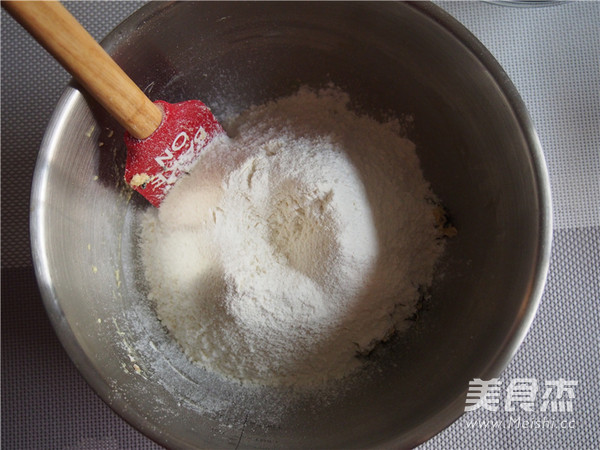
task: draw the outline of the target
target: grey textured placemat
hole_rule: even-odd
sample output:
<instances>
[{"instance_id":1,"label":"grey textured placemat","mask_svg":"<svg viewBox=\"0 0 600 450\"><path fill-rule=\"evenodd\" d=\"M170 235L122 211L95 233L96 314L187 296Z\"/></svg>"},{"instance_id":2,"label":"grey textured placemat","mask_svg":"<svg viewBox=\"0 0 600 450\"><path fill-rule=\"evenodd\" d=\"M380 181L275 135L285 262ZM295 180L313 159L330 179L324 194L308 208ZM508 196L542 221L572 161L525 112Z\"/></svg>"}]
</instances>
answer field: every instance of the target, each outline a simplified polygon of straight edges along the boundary
<instances>
[{"instance_id":1,"label":"grey textured placemat","mask_svg":"<svg viewBox=\"0 0 600 450\"><path fill-rule=\"evenodd\" d=\"M457 422L422 446L422 448L569 448L600 449L600 411L599 378L600 322L598 308L600 295L600 53L600 3L570 3L557 7L525 10L501 7L479 2L444 2L439 3L468 27L491 50L512 79L529 108L545 152L552 184L555 226L553 249L548 283L537 316L523 345L501 378L504 388L516 378L535 378L540 384L561 378L578 381L570 413L513 412L480 410L464 415ZM56 101L70 77L3 11L1 24L2 50L2 88L1 97L2 157L2 449L94 449L159 448L114 414L82 379L58 343L44 311L31 267L28 226L30 184L38 146ZM101 38L143 2L67 2L67 6L96 38ZM558 429L522 427L524 421L558 422ZM503 426L520 418L521 426ZM559 428L563 420L574 428ZM538 394L536 409L540 407L542 392Z\"/></svg>"}]
</instances>

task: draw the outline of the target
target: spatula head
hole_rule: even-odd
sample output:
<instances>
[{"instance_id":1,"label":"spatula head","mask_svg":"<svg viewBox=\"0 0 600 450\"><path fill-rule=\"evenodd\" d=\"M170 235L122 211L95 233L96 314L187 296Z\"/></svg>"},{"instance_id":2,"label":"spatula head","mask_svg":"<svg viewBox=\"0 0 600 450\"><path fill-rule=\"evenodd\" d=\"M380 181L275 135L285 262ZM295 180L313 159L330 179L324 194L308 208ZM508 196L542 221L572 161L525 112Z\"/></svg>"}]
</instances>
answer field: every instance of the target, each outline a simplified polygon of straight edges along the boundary
<instances>
[{"instance_id":1,"label":"spatula head","mask_svg":"<svg viewBox=\"0 0 600 450\"><path fill-rule=\"evenodd\" d=\"M180 103L172 104L162 101L153 102L163 110L163 119L157 130L147 138L139 140L125 132L125 141L127 149L127 156L125 172L125 180L132 188L142 194L154 207L159 207L168 192L179 178L187 173L196 161L202 150L216 137L225 132L208 107L198 100L191 100Z\"/></svg>"}]
</instances>

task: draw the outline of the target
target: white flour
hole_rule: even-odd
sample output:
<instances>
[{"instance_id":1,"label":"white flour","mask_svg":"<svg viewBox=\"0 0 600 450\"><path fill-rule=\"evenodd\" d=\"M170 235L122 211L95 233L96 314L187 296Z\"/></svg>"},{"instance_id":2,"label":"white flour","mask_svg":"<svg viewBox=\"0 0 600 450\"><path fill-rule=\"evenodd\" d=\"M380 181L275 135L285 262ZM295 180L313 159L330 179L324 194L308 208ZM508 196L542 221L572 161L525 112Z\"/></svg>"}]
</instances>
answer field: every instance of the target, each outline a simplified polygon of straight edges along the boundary
<instances>
[{"instance_id":1,"label":"white flour","mask_svg":"<svg viewBox=\"0 0 600 450\"><path fill-rule=\"evenodd\" d=\"M418 287L431 284L434 265L442 250L430 202L433 195L422 176L413 144L400 136L398 121L382 124L347 109L348 96L333 88L316 92L303 88L296 95L248 110L227 127L230 138L214 142L204 152L189 176L177 183L158 210L150 209L144 219L141 244L145 273L158 315L189 357L209 369L243 382L309 386L344 376L360 365L357 353L367 352L395 331L405 329L419 299Z\"/></svg>"}]
</instances>

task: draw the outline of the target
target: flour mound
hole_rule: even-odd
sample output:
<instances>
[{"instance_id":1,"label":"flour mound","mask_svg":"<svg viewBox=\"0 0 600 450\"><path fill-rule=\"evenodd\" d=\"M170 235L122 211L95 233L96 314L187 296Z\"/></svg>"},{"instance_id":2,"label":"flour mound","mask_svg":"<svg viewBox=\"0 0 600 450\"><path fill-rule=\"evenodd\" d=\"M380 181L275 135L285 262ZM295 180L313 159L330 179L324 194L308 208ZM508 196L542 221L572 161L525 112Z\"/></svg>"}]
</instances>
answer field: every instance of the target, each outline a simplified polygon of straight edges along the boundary
<instances>
[{"instance_id":1,"label":"flour mound","mask_svg":"<svg viewBox=\"0 0 600 450\"><path fill-rule=\"evenodd\" d=\"M144 217L141 237L142 261L158 316L191 359L212 370L242 382L275 385L312 386L347 375L361 365L356 354L367 352L395 331L404 330L419 298L419 287L431 284L434 265L443 250L434 224L429 186L421 174L414 144L400 136L398 121L382 124L348 109L349 96L332 87L318 92L303 88L295 95L253 108L236 118L227 127L230 138L219 138L206 148L190 175L177 183L158 210L149 210Z\"/></svg>"}]
</instances>

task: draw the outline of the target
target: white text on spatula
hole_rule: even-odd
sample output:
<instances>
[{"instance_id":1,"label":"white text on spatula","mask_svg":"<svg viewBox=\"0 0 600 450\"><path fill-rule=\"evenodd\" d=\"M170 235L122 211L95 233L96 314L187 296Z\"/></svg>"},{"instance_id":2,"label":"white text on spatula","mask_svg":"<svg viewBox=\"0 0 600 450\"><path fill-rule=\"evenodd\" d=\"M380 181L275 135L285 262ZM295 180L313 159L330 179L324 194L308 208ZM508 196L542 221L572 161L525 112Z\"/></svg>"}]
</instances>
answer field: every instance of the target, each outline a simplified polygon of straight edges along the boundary
<instances>
[{"instance_id":1,"label":"white text on spatula","mask_svg":"<svg viewBox=\"0 0 600 450\"><path fill-rule=\"evenodd\" d=\"M182 132L177 135L172 143L170 148L166 148L161 156L155 157L156 163L163 168L163 172L156 175L151 181L152 186L159 187L166 184L170 185L175 183L182 172L188 172L195 159L190 157L184 157L188 154L192 155L194 151L195 146L203 146L204 142L207 138L207 134L203 127L199 127L194 136L194 139L190 141L189 136L186 132ZM188 144L189 142L189 148L182 151L178 159L174 159L174 152L178 152ZM169 166L169 162L173 163Z\"/></svg>"}]
</instances>

